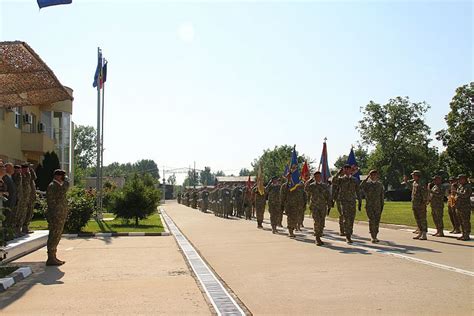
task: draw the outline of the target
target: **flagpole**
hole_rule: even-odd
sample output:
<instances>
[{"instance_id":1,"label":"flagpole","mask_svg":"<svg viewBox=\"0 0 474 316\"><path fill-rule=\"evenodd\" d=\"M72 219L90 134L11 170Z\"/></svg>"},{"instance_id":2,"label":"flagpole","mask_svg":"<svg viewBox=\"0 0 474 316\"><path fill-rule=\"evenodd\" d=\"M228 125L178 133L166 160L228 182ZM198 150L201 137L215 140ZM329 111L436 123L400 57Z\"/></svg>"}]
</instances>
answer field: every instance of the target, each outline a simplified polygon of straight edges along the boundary
<instances>
[{"instance_id":1,"label":"flagpole","mask_svg":"<svg viewBox=\"0 0 474 316\"><path fill-rule=\"evenodd\" d=\"M101 125L101 109L100 86L100 82L97 82L97 133L96 140L97 150L96 154L97 158L96 165L96 193L97 205L96 216L98 216L101 211L100 206L101 202L100 171L101 155L100 157L101 149L101 128L100 123ZM98 61L101 57L101 52L98 46Z\"/></svg>"},{"instance_id":2,"label":"flagpole","mask_svg":"<svg viewBox=\"0 0 474 316\"><path fill-rule=\"evenodd\" d=\"M101 190L100 203L100 209L102 212L103 202L102 192L103 184L103 160L104 144L103 139L104 141L104 121L105 115L104 117L105 103L105 82L103 82L102 85L102 100L101 121L101 148L100 169L100 186ZM103 64L105 61L105 59L103 59ZM103 69L104 65L102 65Z\"/></svg>"}]
</instances>

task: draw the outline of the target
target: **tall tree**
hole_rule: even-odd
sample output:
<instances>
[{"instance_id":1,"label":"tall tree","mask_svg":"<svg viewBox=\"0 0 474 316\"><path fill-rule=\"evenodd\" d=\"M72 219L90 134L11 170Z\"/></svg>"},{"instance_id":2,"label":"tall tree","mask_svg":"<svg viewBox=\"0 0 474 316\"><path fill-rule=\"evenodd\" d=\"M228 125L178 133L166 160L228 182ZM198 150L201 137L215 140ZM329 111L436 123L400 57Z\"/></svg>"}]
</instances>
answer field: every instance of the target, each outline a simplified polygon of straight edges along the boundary
<instances>
[{"instance_id":1,"label":"tall tree","mask_svg":"<svg viewBox=\"0 0 474 316\"><path fill-rule=\"evenodd\" d=\"M222 170L218 170L215 174L216 178L218 176L226 176L226 175Z\"/></svg>"},{"instance_id":2,"label":"tall tree","mask_svg":"<svg viewBox=\"0 0 474 316\"><path fill-rule=\"evenodd\" d=\"M472 176L474 173L474 87L474 82L456 88L456 92L450 103L450 112L444 117L447 124L447 129L442 129L436 133L437 139L441 140L446 149L443 156L445 164L451 174L457 174L463 172L469 172Z\"/></svg>"},{"instance_id":3,"label":"tall tree","mask_svg":"<svg viewBox=\"0 0 474 316\"><path fill-rule=\"evenodd\" d=\"M358 146L354 149L354 153L359 167L362 173L362 174L366 174L369 170L368 169L368 162L369 154L367 149L365 148L360 144L358 144ZM348 158L348 155L341 155L343 156L339 156L334 164L335 168L339 169L344 166L347 162Z\"/></svg>"},{"instance_id":4,"label":"tall tree","mask_svg":"<svg viewBox=\"0 0 474 316\"><path fill-rule=\"evenodd\" d=\"M414 169L422 169L424 177L428 177L436 167L438 159L436 149L430 146L430 128L425 124L424 116L430 106L424 102L410 102L409 97L397 97L384 104L379 104L372 101L361 109L363 116L357 125L364 145L373 145L375 149L368 160L368 167L378 169L382 176L382 180L385 186L399 187L403 176L408 174Z\"/></svg>"},{"instance_id":5,"label":"tall tree","mask_svg":"<svg viewBox=\"0 0 474 316\"><path fill-rule=\"evenodd\" d=\"M251 174L250 170L249 170L246 168L242 168L239 172L239 176L249 176Z\"/></svg>"},{"instance_id":6,"label":"tall tree","mask_svg":"<svg viewBox=\"0 0 474 316\"><path fill-rule=\"evenodd\" d=\"M54 170L59 169L60 167L59 159L56 153L54 152L49 152L45 153L44 158L41 164L39 164L36 170L37 177L36 184L41 191L46 191L49 184L53 179Z\"/></svg>"},{"instance_id":7,"label":"tall tree","mask_svg":"<svg viewBox=\"0 0 474 316\"><path fill-rule=\"evenodd\" d=\"M170 176L169 176L167 180L168 184L173 185L173 187L176 183L176 176L174 173Z\"/></svg>"},{"instance_id":8,"label":"tall tree","mask_svg":"<svg viewBox=\"0 0 474 316\"><path fill-rule=\"evenodd\" d=\"M92 166L96 164L96 151L97 147L96 140L96 132L95 128L91 126L87 126L77 125L74 130L73 136L74 144L74 161L77 166L82 169L85 169Z\"/></svg>"},{"instance_id":9,"label":"tall tree","mask_svg":"<svg viewBox=\"0 0 474 316\"><path fill-rule=\"evenodd\" d=\"M192 169L188 171L188 174L183 183L183 185L184 187L189 186L197 186L200 184L199 180L199 176L198 172Z\"/></svg>"},{"instance_id":10,"label":"tall tree","mask_svg":"<svg viewBox=\"0 0 474 316\"><path fill-rule=\"evenodd\" d=\"M200 181L202 185L213 185L215 181L215 177L211 172L211 168L207 166L203 168L205 169L201 171L200 172Z\"/></svg>"}]
</instances>

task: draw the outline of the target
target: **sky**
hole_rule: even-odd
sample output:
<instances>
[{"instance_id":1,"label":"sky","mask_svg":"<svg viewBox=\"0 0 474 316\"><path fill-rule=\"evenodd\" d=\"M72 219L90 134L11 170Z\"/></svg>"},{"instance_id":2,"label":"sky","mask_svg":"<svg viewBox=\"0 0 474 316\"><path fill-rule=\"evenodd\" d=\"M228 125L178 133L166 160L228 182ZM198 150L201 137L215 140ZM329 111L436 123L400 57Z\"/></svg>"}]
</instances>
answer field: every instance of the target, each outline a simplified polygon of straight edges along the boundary
<instances>
[{"instance_id":1,"label":"sky","mask_svg":"<svg viewBox=\"0 0 474 316\"><path fill-rule=\"evenodd\" d=\"M426 101L431 107L425 118L433 133L445 127L444 119L456 88L473 80L473 1L169 1L119 0L111 1L73 0L73 4L39 9L35 0L0 0L0 40L25 40L56 74L61 83L74 89L74 123L96 126L96 91L92 86L99 46L108 62L108 76L105 91L105 117L104 162L133 162L140 159L154 159L160 167L173 168L194 166L201 169L205 166L235 174L242 168L251 168L251 162L267 148L285 144L295 145L298 151L319 161L323 139L327 138L330 165L360 140L356 126L361 117L360 107L372 100L381 104L396 96L409 96L412 101Z\"/></svg>"}]
</instances>

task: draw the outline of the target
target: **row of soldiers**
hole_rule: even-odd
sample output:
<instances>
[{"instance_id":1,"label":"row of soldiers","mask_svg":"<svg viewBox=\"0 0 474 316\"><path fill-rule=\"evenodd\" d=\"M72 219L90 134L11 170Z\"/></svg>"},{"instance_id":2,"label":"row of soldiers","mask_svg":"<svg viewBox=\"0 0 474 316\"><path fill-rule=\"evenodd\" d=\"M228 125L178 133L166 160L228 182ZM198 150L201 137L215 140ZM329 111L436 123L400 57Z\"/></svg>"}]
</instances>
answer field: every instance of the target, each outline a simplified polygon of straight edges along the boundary
<instances>
[{"instance_id":1,"label":"row of soldiers","mask_svg":"<svg viewBox=\"0 0 474 316\"><path fill-rule=\"evenodd\" d=\"M29 225L33 216L33 211L36 200L36 174L32 166L27 163L20 165L14 165L10 163L4 163L0 159L0 195L5 217L4 224L6 235L5 237L7 241L31 233L29 229Z\"/></svg>"}]
</instances>

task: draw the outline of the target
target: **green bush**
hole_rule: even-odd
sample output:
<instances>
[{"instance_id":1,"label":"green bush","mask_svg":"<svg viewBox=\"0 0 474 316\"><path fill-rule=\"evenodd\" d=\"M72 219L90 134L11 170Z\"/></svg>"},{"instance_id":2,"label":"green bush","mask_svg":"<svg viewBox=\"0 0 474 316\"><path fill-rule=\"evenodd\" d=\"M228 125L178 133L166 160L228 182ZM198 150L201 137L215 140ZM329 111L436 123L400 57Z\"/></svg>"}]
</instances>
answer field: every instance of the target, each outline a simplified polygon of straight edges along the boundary
<instances>
[{"instance_id":1,"label":"green bush","mask_svg":"<svg viewBox=\"0 0 474 316\"><path fill-rule=\"evenodd\" d=\"M150 176L146 174L140 177L136 174L129 179L128 179L124 187L115 194L113 202L112 212L118 217L126 220L133 219L135 220L135 225L138 226L140 219L144 219L155 212L160 200L160 191L155 188L153 180Z\"/></svg>"},{"instance_id":2,"label":"green bush","mask_svg":"<svg viewBox=\"0 0 474 316\"><path fill-rule=\"evenodd\" d=\"M76 233L80 232L82 228L86 226L88 222L91 218L94 211L94 205L95 201L93 195L87 193L86 189L74 187L68 193L68 197L69 211L66 222L64 227L64 231L68 233Z\"/></svg>"},{"instance_id":3,"label":"green bush","mask_svg":"<svg viewBox=\"0 0 474 316\"><path fill-rule=\"evenodd\" d=\"M33 220L38 220L36 219L43 220L46 218L45 216L47 209L46 197L37 197L37 199L36 199L33 211Z\"/></svg>"}]
</instances>

